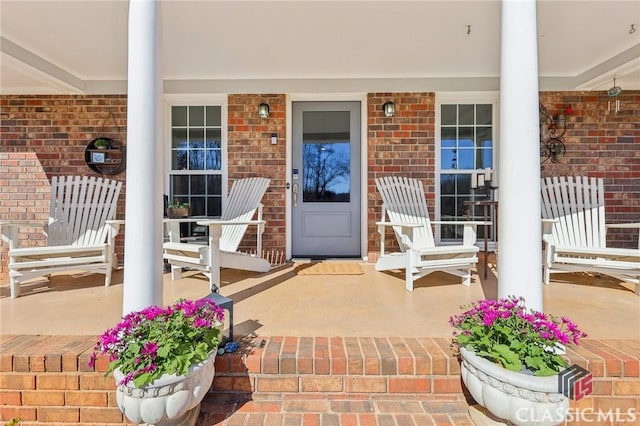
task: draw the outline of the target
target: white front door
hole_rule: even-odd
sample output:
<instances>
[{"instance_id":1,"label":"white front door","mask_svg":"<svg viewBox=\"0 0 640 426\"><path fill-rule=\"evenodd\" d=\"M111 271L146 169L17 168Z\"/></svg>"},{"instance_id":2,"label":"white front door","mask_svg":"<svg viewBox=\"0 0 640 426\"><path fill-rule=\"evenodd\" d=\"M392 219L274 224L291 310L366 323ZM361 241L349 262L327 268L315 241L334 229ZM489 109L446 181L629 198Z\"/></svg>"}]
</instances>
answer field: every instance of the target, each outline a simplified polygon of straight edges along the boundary
<instances>
[{"instance_id":1,"label":"white front door","mask_svg":"<svg viewBox=\"0 0 640 426\"><path fill-rule=\"evenodd\" d=\"M361 102L292 102L292 132L293 136L291 181L292 185L292 256L317 258L340 257L361 257L360 221L361 211L360 193L361 136L360 132Z\"/></svg>"}]
</instances>

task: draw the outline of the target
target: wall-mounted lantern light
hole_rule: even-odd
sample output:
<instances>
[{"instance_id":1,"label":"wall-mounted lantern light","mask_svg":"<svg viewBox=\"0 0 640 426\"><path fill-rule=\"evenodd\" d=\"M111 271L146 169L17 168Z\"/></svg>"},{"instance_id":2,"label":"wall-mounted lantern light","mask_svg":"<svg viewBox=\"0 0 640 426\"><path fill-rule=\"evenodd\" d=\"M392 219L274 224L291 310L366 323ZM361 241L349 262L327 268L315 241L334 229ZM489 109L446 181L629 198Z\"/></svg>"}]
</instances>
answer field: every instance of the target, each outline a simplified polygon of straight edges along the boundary
<instances>
[{"instance_id":1,"label":"wall-mounted lantern light","mask_svg":"<svg viewBox=\"0 0 640 426\"><path fill-rule=\"evenodd\" d=\"M384 102L383 109L385 117L393 117L395 114L395 106L393 102L389 101L385 103Z\"/></svg>"},{"instance_id":2,"label":"wall-mounted lantern light","mask_svg":"<svg viewBox=\"0 0 640 426\"><path fill-rule=\"evenodd\" d=\"M261 103L258 107L258 114L260 118L268 118L269 116L269 105L265 103Z\"/></svg>"}]
</instances>

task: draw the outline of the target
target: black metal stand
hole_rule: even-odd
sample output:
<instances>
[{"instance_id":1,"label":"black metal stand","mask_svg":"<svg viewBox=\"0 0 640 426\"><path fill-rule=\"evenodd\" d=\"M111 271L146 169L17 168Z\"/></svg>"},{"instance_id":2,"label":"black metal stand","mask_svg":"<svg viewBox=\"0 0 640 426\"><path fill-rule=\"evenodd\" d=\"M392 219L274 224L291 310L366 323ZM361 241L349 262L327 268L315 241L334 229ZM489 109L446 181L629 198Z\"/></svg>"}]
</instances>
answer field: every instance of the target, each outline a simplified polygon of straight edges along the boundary
<instances>
[{"instance_id":1,"label":"black metal stand","mask_svg":"<svg viewBox=\"0 0 640 426\"><path fill-rule=\"evenodd\" d=\"M229 311L229 341L232 342L233 340L233 300L220 294L216 292L212 292L207 296L205 298L209 299L216 303L220 307L225 310Z\"/></svg>"}]
</instances>

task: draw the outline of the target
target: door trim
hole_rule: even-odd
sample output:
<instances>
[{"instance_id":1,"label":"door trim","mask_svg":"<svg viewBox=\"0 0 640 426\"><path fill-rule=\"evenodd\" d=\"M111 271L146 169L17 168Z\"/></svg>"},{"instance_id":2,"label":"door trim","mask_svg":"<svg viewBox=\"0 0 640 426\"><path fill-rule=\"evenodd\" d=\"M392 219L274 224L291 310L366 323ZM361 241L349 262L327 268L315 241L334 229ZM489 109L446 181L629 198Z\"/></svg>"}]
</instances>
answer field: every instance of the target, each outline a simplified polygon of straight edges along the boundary
<instances>
[{"instance_id":1,"label":"door trim","mask_svg":"<svg viewBox=\"0 0 640 426\"><path fill-rule=\"evenodd\" d=\"M287 94L286 99L286 162L285 185L292 182L292 133L292 102L332 101L352 101L361 103L360 115L361 135L360 147L361 151L361 189L360 199L361 203L360 220L361 252L360 256L363 260L367 260L368 240L367 234L368 230L367 215L368 210L367 199L368 182L367 177L368 142L367 127L367 93L357 93L347 94ZM285 186L286 234L286 243L285 256L287 260L292 258L292 220L291 189Z\"/></svg>"}]
</instances>

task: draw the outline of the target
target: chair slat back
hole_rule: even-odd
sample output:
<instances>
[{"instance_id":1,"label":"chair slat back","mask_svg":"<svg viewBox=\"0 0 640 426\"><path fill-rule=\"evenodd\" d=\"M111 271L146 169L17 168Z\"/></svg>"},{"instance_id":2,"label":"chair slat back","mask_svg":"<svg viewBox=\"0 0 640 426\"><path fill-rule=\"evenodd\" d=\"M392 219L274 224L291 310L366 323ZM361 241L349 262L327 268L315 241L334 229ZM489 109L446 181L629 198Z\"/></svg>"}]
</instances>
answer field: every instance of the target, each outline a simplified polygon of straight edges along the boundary
<instances>
[{"instance_id":1,"label":"chair slat back","mask_svg":"<svg viewBox=\"0 0 640 426\"><path fill-rule=\"evenodd\" d=\"M542 219L558 219L558 222L553 225L553 236L557 244L564 246L601 248L606 247L606 228L603 178L576 177L570 176L567 177L548 177L543 179L541 183L542 209Z\"/></svg>"},{"instance_id":2,"label":"chair slat back","mask_svg":"<svg viewBox=\"0 0 640 426\"><path fill-rule=\"evenodd\" d=\"M385 221L385 212L390 222L399 223L418 223L424 226L413 229L413 241L416 247L434 247L435 243L423 186L420 180L411 178L394 176L376 177L376 185L383 202L383 214L382 221ZM402 251L407 249L401 239L401 227L395 225L393 229Z\"/></svg>"},{"instance_id":3,"label":"chair slat back","mask_svg":"<svg viewBox=\"0 0 640 426\"><path fill-rule=\"evenodd\" d=\"M260 206L262 197L263 197L270 183L270 179L257 177L251 177L238 180L234 182L228 197L227 205L221 216L221 220L248 221L253 219L256 212ZM220 250L225 251L233 252L237 251L248 226L249 225L226 225L222 227L222 232L220 240Z\"/></svg>"},{"instance_id":4,"label":"chair slat back","mask_svg":"<svg viewBox=\"0 0 640 426\"><path fill-rule=\"evenodd\" d=\"M115 219L118 199L123 183L110 179L82 176L53 176L51 184L50 215L48 227L48 246L67 245L83 245L100 244L105 243L108 233L105 221Z\"/></svg>"}]
</instances>

